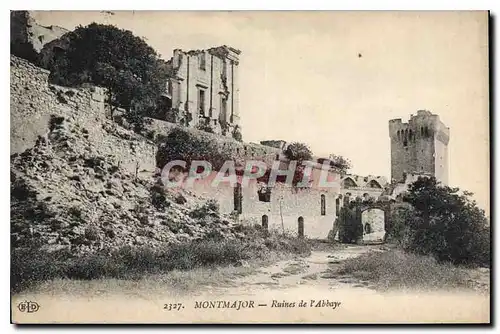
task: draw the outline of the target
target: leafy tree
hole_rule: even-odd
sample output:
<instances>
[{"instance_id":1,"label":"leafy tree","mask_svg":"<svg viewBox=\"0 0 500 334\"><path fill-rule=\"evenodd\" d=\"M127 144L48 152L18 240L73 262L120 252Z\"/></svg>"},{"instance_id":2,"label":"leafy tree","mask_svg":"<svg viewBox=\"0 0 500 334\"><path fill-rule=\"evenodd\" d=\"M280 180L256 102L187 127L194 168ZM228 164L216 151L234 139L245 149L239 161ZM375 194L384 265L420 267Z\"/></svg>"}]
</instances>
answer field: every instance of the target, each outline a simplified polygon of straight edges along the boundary
<instances>
[{"instance_id":1,"label":"leafy tree","mask_svg":"<svg viewBox=\"0 0 500 334\"><path fill-rule=\"evenodd\" d=\"M330 165L334 167L335 167L342 173L346 173L348 170L352 168L352 164L350 160L339 155L331 154L329 155Z\"/></svg>"},{"instance_id":2,"label":"leafy tree","mask_svg":"<svg viewBox=\"0 0 500 334\"><path fill-rule=\"evenodd\" d=\"M405 197L405 201L411 204L415 209L414 218L408 221L409 237L407 249L420 253L433 255L439 260L462 264L470 263L484 265L490 265L490 233L488 223L483 210L477 207L476 202L470 199L471 193L465 192L460 196L459 189L440 185L435 178L420 177L417 181L410 185L408 193Z\"/></svg>"},{"instance_id":3,"label":"leafy tree","mask_svg":"<svg viewBox=\"0 0 500 334\"><path fill-rule=\"evenodd\" d=\"M77 86L87 83L107 88L108 94L108 102L112 107L112 112L117 106L126 109L125 117L138 128L142 128L144 116L152 112L156 107L159 101L160 95L165 89L168 75L168 69L166 64L150 46L142 39L133 35L131 31L120 29L114 26L93 23L85 27L80 26L62 37L68 44L64 51L55 53L47 66L51 72L50 79L53 83L69 86Z\"/></svg>"},{"instance_id":4,"label":"leafy tree","mask_svg":"<svg viewBox=\"0 0 500 334\"><path fill-rule=\"evenodd\" d=\"M292 142L294 143L289 144L284 153L286 157L290 160L295 160L299 163L303 161L307 161L312 159L312 152L308 146L306 144L297 142Z\"/></svg>"}]
</instances>

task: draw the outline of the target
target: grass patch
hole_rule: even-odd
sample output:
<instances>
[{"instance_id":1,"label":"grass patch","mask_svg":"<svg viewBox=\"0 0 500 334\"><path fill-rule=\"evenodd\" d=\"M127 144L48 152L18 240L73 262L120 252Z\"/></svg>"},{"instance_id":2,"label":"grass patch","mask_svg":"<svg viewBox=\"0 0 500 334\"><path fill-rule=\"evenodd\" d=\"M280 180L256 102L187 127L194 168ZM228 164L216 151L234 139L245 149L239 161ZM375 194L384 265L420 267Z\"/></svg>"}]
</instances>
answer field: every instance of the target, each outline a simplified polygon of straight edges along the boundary
<instances>
[{"instance_id":1,"label":"grass patch","mask_svg":"<svg viewBox=\"0 0 500 334\"><path fill-rule=\"evenodd\" d=\"M224 266L244 267L249 260L268 261L287 254L302 255L310 255L310 246L306 240L269 233L254 231L250 237L242 239L220 239L216 237L179 244L171 245L162 250L155 250L145 247L140 248L126 247L111 251L102 251L97 253L76 257L67 250L45 252L35 247L27 249L13 249L11 259L11 288L12 292L18 292L47 280L62 279L92 280L106 278L138 280L150 275L165 274L176 270L185 271L200 268L212 268ZM175 275L170 278L175 280Z\"/></svg>"},{"instance_id":2,"label":"grass patch","mask_svg":"<svg viewBox=\"0 0 500 334\"><path fill-rule=\"evenodd\" d=\"M255 274L263 267L278 261L290 258L290 254L270 252L267 258L262 260L253 259L243 265L213 266L200 267L189 270L183 270L175 269L168 272L156 274L146 274L138 279L110 278L108 277L90 280L80 280L64 278L56 278L39 283L24 291L20 293L34 293L59 295L84 296L101 293L110 294L129 294L134 296L167 295L180 295L196 291L203 287L212 286L210 287L234 286L240 278Z\"/></svg>"},{"instance_id":3,"label":"grass patch","mask_svg":"<svg viewBox=\"0 0 500 334\"><path fill-rule=\"evenodd\" d=\"M424 290L438 290L468 287L466 272L460 268L448 263L438 263L433 257L412 254L395 249L390 251L364 254L358 257L341 262L338 268L332 269L330 277L343 276L348 276L363 281L368 281L375 285L376 288L382 290L390 290L394 289L399 290L413 289Z\"/></svg>"}]
</instances>

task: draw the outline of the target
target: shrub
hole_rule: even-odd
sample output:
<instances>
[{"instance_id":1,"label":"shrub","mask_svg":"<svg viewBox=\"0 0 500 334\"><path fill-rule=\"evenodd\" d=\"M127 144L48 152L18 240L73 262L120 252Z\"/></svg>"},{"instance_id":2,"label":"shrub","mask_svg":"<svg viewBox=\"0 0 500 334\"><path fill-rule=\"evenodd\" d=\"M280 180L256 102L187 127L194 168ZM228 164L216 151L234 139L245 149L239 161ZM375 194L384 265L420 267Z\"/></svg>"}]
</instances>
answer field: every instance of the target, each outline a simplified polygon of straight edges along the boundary
<instances>
[{"instance_id":1,"label":"shrub","mask_svg":"<svg viewBox=\"0 0 500 334\"><path fill-rule=\"evenodd\" d=\"M243 140L240 128L238 125L236 125L233 130L232 135L233 138L237 141L242 142Z\"/></svg>"},{"instance_id":2,"label":"shrub","mask_svg":"<svg viewBox=\"0 0 500 334\"><path fill-rule=\"evenodd\" d=\"M215 142L209 138L195 134L185 129L175 128L167 135L169 136L160 139L156 156L156 163L158 168L162 168L169 162L175 160L180 160L185 161L188 168L193 160L202 160L210 162L214 170L219 170L226 160L233 160L228 153L218 148Z\"/></svg>"},{"instance_id":3,"label":"shrub","mask_svg":"<svg viewBox=\"0 0 500 334\"><path fill-rule=\"evenodd\" d=\"M459 189L440 185L435 178L420 178L410 186L408 193L404 199L415 208L415 215L407 221L409 232L408 242L406 246L407 250L422 254L431 254L441 261L448 261L458 264L468 264L490 266L490 229L484 211L477 207L476 203L469 198L472 193L464 192L462 196L458 193Z\"/></svg>"},{"instance_id":4,"label":"shrub","mask_svg":"<svg viewBox=\"0 0 500 334\"><path fill-rule=\"evenodd\" d=\"M187 200L183 195L179 193L179 194L176 195L174 200L176 201L174 202L180 205L186 204Z\"/></svg>"},{"instance_id":5,"label":"shrub","mask_svg":"<svg viewBox=\"0 0 500 334\"><path fill-rule=\"evenodd\" d=\"M219 214L219 205L217 201L212 199L210 199L202 205L192 210L189 214L190 217L196 219L206 218L208 216L218 216Z\"/></svg>"},{"instance_id":6,"label":"shrub","mask_svg":"<svg viewBox=\"0 0 500 334\"><path fill-rule=\"evenodd\" d=\"M404 247L408 242L408 235L409 231L408 227L408 223L415 215L415 210L410 204L406 203L395 203L391 205L390 220L390 225L387 232L387 236L386 240L389 242L392 242Z\"/></svg>"},{"instance_id":7,"label":"shrub","mask_svg":"<svg viewBox=\"0 0 500 334\"><path fill-rule=\"evenodd\" d=\"M383 290L392 289L409 289L407 288L437 289L463 287L467 286L467 278L462 269L456 267L449 263L439 263L431 256L426 256L408 253L396 249L391 251L371 253L366 254L344 261L338 269L334 270L334 274L339 275L348 275L361 280L367 280L375 284L376 287Z\"/></svg>"},{"instance_id":8,"label":"shrub","mask_svg":"<svg viewBox=\"0 0 500 334\"><path fill-rule=\"evenodd\" d=\"M312 159L312 152L309 147L305 144L296 142L292 142L294 143L289 144L284 153L286 157L290 160L295 160L299 162L306 161L308 161Z\"/></svg>"},{"instance_id":9,"label":"shrub","mask_svg":"<svg viewBox=\"0 0 500 334\"><path fill-rule=\"evenodd\" d=\"M156 209L160 211L165 211L166 208L170 206L170 202L167 200L164 189L160 186L156 185L150 188L150 190L151 202Z\"/></svg>"},{"instance_id":10,"label":"shrub","mask_svg":"<svg viewBox=\"0 0 500 334\"><path fill-rule=\"evenodd\" d=\"M358 204L354 202L350 202L349 204L341 208L339 215L338 221L339 229L339 238L342 243L353 243L357 242L363 233L363 228L361 222L359 209L358 211L357 206Z\"/></svg>"},{"instance_id":11,"label":"shrub","mask_svg":"<svg viewBox=\"0 0 500 334\"><path fill-rule=\"evenodd\" d=\"M333 154L329 154L330 165L338 169L341 173L345 173L350 169L352 168L352 164L350 160L342 156Z\"/></svg>"},{"instance_id":12,"label":"shrub","mask_svg":"<svg viewBox=\"0 0 500 334\"><path fill-rule=\"evenodd\" d=\"M214 133L214 130L210 123L210 120L208 119L204 120L200 120L200 121L196 127L199 130L204 131L210 133Z\"/></svg>"}]
</instances>

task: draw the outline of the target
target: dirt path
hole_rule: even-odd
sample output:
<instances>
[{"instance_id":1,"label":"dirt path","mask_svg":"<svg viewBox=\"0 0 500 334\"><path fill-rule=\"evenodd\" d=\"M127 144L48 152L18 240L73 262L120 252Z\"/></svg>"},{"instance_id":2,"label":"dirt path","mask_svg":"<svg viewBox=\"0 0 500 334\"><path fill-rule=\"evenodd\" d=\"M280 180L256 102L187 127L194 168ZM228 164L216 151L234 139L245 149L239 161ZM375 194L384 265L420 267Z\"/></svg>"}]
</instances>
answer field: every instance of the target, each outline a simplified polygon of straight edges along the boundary
<instances>
[{"instance_id":1,"label":"dirt path","mask_svg":"<svg viewBox=\"0 0 500 334\"><path fill-rule=\"evenodd\" d=\"M365 282L357 282L341 277L337 279L325 275L327 270L333 265L339 264L344 260L357 257L368 252L382 251L383 246L366 246L351 245L336 249L329 251L313 251L309 257L305 258L298 257L291 260L281 261L271 266L263 267L255 274L243 277L237 279L229 285L207 286L205 290L209 290L213 293L222 293L226 294L257 293L259 289L273 289L284 290L297 287L312 286L319 287L323 289L337 288L364 288L369 285Z\"/></svg>"}]
</instances>

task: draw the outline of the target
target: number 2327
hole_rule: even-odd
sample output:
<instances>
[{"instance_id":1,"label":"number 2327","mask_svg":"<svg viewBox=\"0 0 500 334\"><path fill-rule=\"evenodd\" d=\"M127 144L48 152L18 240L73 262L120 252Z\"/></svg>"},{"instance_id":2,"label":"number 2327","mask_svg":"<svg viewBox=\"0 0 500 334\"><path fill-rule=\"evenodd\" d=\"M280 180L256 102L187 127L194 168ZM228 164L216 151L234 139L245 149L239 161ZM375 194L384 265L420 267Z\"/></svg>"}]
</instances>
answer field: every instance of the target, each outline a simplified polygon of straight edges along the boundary
<instances>
[{"instance_id":1,"label":"number 2327","mask_svg":"<svg viewBox=\"0 0 500 334\"><path fill-rule=\"evenodd\" d=\"M163 305L163 309L169 311L175 310L180 311L182 309L184 309L184 305L181 303L168 303Z\"/></svg>"}]
</instances>

